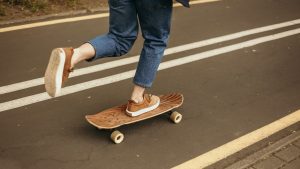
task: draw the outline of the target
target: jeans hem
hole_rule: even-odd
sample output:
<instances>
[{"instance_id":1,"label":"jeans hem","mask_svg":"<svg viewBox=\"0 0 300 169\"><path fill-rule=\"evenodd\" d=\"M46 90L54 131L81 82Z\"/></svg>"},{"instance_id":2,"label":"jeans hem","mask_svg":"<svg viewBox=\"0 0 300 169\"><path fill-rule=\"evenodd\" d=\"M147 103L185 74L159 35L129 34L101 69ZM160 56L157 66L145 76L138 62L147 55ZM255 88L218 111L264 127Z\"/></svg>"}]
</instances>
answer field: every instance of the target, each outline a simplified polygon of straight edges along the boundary
<instances>
[{"instance_id":1,"label":"jeans hem","mask_svg":"<svg viewBox=\"0 0 300 169\"><path fill-rule=\"evenodd\" d=\"M148 85L146 84L141 83L134 80L133 83L136 85L144 88L147 89L151 88L152 84L149 85L148 83Z\"/></svg>"}]
</instances>

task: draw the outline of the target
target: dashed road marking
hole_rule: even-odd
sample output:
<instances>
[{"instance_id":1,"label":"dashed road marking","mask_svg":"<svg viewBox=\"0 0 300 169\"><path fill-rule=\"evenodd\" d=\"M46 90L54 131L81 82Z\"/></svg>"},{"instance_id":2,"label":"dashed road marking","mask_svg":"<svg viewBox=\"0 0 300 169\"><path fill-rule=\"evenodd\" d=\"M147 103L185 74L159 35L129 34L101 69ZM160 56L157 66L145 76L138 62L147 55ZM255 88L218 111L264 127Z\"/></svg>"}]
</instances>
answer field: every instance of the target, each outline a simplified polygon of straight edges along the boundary
<instances>
[{"instance_id":1,"label":"dashed road marking","mask_svg":"<svg viewBox=\"0 0 300 169\"><path fill-rule=\"evenodd\" d=\"M189 63L203 59L238 50L244 48L249 47L266 42L286 37L298 34L300 33L300 28L295 29L275 34L254 39L239 43L227 46L188 56L164 62L159 65L159 70L162 70L170 68ZM126 72L125 72L93 80L66 87L62 89L61 97L62 96L89 89L100 86L113 83L131 78L134 76L135 70L131 70ZM51 99L45 92L43 93L37 94L17 99L5 102L0 104L0 112L28 105L46 100Z\"/></svg>"}]
</instances>

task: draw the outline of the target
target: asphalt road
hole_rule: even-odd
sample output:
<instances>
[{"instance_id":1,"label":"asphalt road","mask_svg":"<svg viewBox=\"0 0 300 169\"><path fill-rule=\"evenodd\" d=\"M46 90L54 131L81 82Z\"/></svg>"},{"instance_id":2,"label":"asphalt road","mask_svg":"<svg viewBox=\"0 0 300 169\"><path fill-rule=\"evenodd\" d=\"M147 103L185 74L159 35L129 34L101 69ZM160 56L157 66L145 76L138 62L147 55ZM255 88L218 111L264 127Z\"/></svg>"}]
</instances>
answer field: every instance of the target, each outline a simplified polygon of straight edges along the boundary
<instances>
[{"instance_id":1,"label":"asphalt road","mask_svg":"<svg viewBox=\"0 0 300 169\"><path fill-rule=\"evenodd\" d=\"M155 169L164 168L170 168L219 146L287 115L300 108L300 56L300 33L290 36L267 42L159 71L153 87L149 92L161 94L177 91L183 93L185 97L184 105L177 110L182 113L185 119L179 124L172 124L165 115L150 119L146 121L119 128L125 135L125 140L122 144L116 145L109 140L110 131L100 131L89 125L83 117L87 114L93 114L110 107L126 102L130 94L132 85L132 78L94 88L77 92L60 97L6 110L0 112L0 169L16 169L20 168L29 169L41 168L58 169L131 168ZM172 24L172 31L169 48L212 38L279 23L300 19L300 0L222 0L224 1L193 5L191 9L175 8ZM1 53L0 72L1 77L0 86L3 86L42 77L48 62L50 52L54 47L71 46L76 46L98 35L106 32L108 22L107 18L89 20L0 33L0 49ZM299 24L269 31L258 33L240 38L203 47L176 53L165 57L163 61L168 61L261 37L299 28ZM69 86L131 70L136 67L136 63L72 78L67 82ZM17 99L44 92L44 87L40 85L35 87L0 95L0 102L5 103ZM142 45L142 38L140 37L131 52L122 58L138 55ZM81 63L77 69L112 61L120 58L108 58L91 63Z\"/></svg>"}]
</instances>

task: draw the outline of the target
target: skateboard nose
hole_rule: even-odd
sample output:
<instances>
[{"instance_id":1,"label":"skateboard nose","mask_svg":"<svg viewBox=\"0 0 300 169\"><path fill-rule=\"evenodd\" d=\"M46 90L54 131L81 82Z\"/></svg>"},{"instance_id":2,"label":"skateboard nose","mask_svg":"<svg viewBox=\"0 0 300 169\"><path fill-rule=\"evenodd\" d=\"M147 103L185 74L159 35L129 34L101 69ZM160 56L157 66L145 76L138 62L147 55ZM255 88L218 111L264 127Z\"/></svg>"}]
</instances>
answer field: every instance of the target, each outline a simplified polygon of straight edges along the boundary
<instances>
[{"instance_id":1,"label":"skateboard nose","mask_svg":"<svg viewBox=\"0 0 300 169\"><path fill-rule=\"evenodd\" d=\"M84 117L88 120L92 119L92 116L94 115L87 115Z\"/></svg>"}]
</instances>

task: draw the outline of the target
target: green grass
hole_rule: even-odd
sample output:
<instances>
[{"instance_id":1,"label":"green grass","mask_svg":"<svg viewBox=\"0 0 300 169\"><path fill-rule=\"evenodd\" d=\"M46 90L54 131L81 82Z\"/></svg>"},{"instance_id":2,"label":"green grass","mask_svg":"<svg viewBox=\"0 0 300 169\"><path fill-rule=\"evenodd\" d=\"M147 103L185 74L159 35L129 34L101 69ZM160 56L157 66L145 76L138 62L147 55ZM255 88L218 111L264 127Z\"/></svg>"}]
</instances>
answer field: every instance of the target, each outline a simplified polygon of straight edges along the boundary
<instances>
[{"instance_id":1,"label":"green grass","mask_svg":"<svg viewBox=\"0 0 300 169\"><path fill-rule=\"evenodd\" d=\"M42 10L47 6L48 2L48 0L3 0L3 1L12 6L21 6L23 8L29 9L30 11L35 12Z\"/></svg>"},{"instance_id":2,"label":"green grass","mask_svg":"<svg viewBox=\"0 0 300 169\"><path fill-rule=\"evenodd\" d=\"M6 16L5 7L3 4L0 4L0 16ZM1 3L1 0L0 1Z\"/></svg>"},{"instance_id":3,"label":"green grass","mask_svg":"<svg viewBox=\"0 0 300 169\"><path fill-rule=\"evenodd\" d=\"M6 14L4 9L1 5L0 7L0 16L5 16Z\"/></svg>"}]
</instances>

